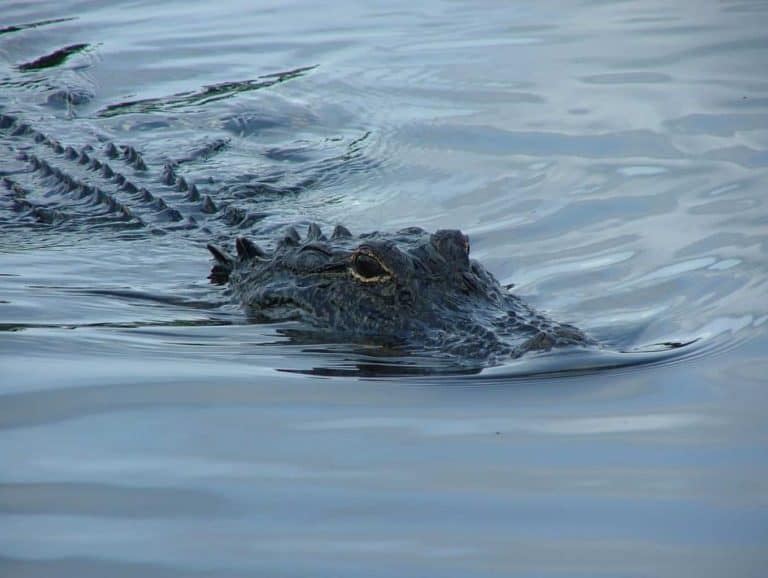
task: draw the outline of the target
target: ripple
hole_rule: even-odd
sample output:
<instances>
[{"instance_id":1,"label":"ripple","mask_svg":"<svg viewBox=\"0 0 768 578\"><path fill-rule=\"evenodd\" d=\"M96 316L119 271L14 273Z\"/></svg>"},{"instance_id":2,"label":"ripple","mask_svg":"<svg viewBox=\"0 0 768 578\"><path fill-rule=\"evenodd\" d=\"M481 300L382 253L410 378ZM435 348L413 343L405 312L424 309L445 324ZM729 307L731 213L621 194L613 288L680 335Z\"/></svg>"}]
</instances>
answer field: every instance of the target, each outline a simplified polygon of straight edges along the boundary
<instances>
[{"instance_id":1,"label":"ripple","mask_svg":"<svg viewBox=\"0 0 768 578\"><path fill-rule=\"evenodd\" d=\"M57 67L63 65L71 56L88 51L91 47L88 43L80 43L67 46L56 50L46 55L29 62L18 65L17 69L21 71L31 71Z\"/></svg>"},{"instance_id":2,"label":"ripple","mask_svg":"<svg viewBox=\"0 0 768 578\"><path fill-rule=\"evenodd\" d=\"M474 153L499 155L518 154L533 156L572 155L587 158L620 157L681 158L685 157L664 135L645 130L624 131L594 135L575 135L553 132L508 131L489 126L438 126L415 126L407 128L405 136L435 147L469 151Z\"/></svg>"},{"instance_id":3,"label":"ripple","mask_svg":"<svg viewBox=\"0 0 768 578\"><path fill-rule=\"evenodd\" d=\"M77 17L67 17L63 18L59 18L43 20L29 23L6 26L0 29L0 35L5 34L22 31L35 28L49 26L55 24L77 20Z\"/></svg>"},{"instance_id":4,"label":"ripple","mask_svg":"<svg viewBox=\"0 0 768 578\"><path fill-rule=\"evenodd\" d=\"M632 281L633 284L646 284L650 282L671 278L678 277L684 273L695 271L700 269L709 268L718 262L714 257L701 257L703 258L692 259L665 266L638 278Z\"/></svg>"},{"instance_id":5,"label":"ripple","mask_svg":"<svg viewBox=\"0 0 768 578\"><path fill-rule=\"evenodd\" d=\"M583 77L583 82L590 84L650 84L663 83L672 81L672 77L666 74L639 71L637 72L610 73Z\"/></svg>"},{"instance_id":6,"label":"ripple","mask_svg":"<svg viewBox=\"0 0 768 578\"><path fill-rule=\"evenodd\" d=\"M53 213L14 212L7 189L0 190L0 375L0 445L7 464L0 490L4 572L34 576L213 576L506 575L510 570L551 575L756 575L765 565L765 394L768 263L766 164L765 2L683 3L582 2L558 5L429 1L425 4L291 3L251 6L241 0L199 4L142 1L125 4L61 1L54 4L18 1L2 4L0 109L21 121L0 134L0 174L30 191L28 202L68 217L57 225ZM250 325L238 305L208 285L204 243L247 233L270 240L290 221L343 222L356 232L406 227L461 228L471 235L474 255L535 306L592 332L606 346L589 351L569 349L477 364L445 355L303 339L292 325ZM147 171L110 156L112 170L190 214L198 215L192 194L162 180L164 163L231 219L200 217L195 234L153 225L125 232L61 194L14 159L20 153L64 160L77 175L126 203L130 194L52 150L45 136L98 155L108 141L130 146L146 160ZM286 83L267 74L295 71L309 63L318 67ZM253 227L239 228L240 209L260 215ZM18 70L44 57L57 66ZM86 53L66 54L67 48L88 43ZM81 13L76 23L53 17ZM24 122L46 133L25 134Z\"/></svg>"},{"instance_id":7,"label":"ripple","mask_svg":"<svg viewBox=\"0 0 768 578\"><path fill-rule=\"evenodd\" d=\"M659 175L668 172L668 168L660 166L640 165L636 165L634 166L627 166L616 169L619 174L630 177L642 177Z\"/></svg>"},{"instance_id":8,"label":"ripple","mask_svg":"<svg viewBox=\"0 0 768 578\"><path fill-rule=\"evenodd\" d=\"M0 483L0 511L4 514L35 514L121 518L147 518L216 516L228 510L226 501L213 493L180 488L152 487L135 488L118 485L76 482L64 483Z\"/></svg>"},{"instance_id":9,"label":"ripple","mask_svg":"<svg viewBox=\"0 0 768 578\"><path fill-rule=\"evenodd\" d=\"M674 132L688 134L705 134L722 137L732 137L738 132L764 130L768 125L768 114L739 114L735 113L721 114L691 114L666 121L667 126Z\"/></svg>"},{"instance_id":10,"label":"ripple","mask_svg":"<svg viewBox=\"0 0 768 578\"><path fill-rule=\"evenodd\" d=\"M273 73L251 80L223 82L205 86L198 90L181 92L166 97L142 99L111 104L101 109L98 114L103 118L134 113L146 113L189 108L194 108L198 113L200 108L214 102L230 98L240 94L262 89L300 77L317 67L313 65L278 73Z\"/></svg>"},{"instance_id":11,"label":"ripple","mask_svg":"<svg viewBox=\"0 0 768 578\"><path fill-rule=\"evenodd\" d=\"M320 422L310 422L303 428L314 431L382 429L403 429L414 430L425 436L441 437L511 433L543 434L565 436L586 436L687 429L718 425L718 420L706 416L694 414L654 414L652 415L614 415L603 417L560 418L556 419L463 418L454 420L436 420L427 418L413 419L394 417L346 418L348 419Z\"/></svg>"}]
</instances>

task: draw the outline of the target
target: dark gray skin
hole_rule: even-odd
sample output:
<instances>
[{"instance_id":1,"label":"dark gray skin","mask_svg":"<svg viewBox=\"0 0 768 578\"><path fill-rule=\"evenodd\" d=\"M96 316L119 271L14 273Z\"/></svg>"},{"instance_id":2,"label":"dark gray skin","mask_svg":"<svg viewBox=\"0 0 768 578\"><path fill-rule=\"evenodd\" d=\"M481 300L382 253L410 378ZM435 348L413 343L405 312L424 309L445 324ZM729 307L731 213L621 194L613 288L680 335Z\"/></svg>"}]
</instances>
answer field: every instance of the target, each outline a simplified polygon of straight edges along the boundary
<instances>
[{"instance_id":1,"label":"dark gray skin","mask_svg":"<svg viewBox=\"0 0 768 578\"><path fill-rule=\"evenodd\" d=\"M481 264L469 257L470 246L467 236L457 230L441 230L431 234L419 228L404 229L393 234L374 233L354 236L344 227L337 225L329 240L316 224L312 224L303 240L292 226L269 254L243 237L236 240L237 257L232 257L217 247L209 245L209 249L217 260L210 277L215 283L227 283L255 321L266 322L297 320L327 338L447 353L470 359L518 357L530 351L545 351L554 347L591 345L595 342L574 326L556 322L536 311L503 288Z\"/></svg>"}]
</instances>

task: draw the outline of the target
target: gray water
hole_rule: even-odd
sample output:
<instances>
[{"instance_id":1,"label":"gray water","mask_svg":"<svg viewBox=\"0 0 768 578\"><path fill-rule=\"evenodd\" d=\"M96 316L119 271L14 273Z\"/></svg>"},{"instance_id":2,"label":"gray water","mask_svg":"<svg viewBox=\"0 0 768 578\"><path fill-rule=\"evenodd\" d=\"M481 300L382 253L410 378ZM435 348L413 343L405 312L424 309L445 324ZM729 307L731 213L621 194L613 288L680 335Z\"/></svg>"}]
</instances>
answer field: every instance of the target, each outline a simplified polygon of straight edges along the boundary
<instances>
[{"instance_id":1,"label":"gray water","mask_svg":"<svg viewBox=\"0 0 768 578\"><path fill-rule=\"evenodd\" d=\"M89 209L72 208L65 223L38 223L12 213L5 188L0 194L0 573L8 577L355 576L399 577L764 576L768 562L768 335L768 206L768 2L410 2L225 2L3 2L0 6L0 112L12 113L73 147L108 139L130 144L154 161L189 158L179 169L190 181L236 190L239 185L268 182L281 192L252 199L265 238L292 222L344 223L355 232L413 226L462 229L471 237L473 255L531 304L582 328L617 351L650 351L664 343L692 343L667 354L639 354L646 364L556 352L459 372L452 360L390 355L354 344L292 342L283 325L254 325L206 279L210 265L203 238L182 232L158 236L88 221ZM0 143L0 172L29 182L30 196L39 203L59 202L15 160L26 140L6 135ZM191 154L219 141L227 144L210 157ZM69 46L62 58L39 60Z\"/></svg>"}]
</instances>

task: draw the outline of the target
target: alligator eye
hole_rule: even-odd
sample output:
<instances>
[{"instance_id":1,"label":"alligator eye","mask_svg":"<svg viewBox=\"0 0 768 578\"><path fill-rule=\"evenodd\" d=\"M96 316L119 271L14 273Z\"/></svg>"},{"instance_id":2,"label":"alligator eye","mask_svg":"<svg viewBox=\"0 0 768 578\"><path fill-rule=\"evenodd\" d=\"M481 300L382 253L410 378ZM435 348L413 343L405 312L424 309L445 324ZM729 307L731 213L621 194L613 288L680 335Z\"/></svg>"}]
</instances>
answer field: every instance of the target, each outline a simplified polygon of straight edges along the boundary
<instances>
[{"instance_id":1,"label":"alligator eye","mask_svg":"<svg viewBox=\"0 0 768 578\"><path fill-rule=\"evenodd\" d=\"M359 253L354 258L352 264L352 273L358 278L363 281L372 281L379 280L385 277L389 276L389 272L383 267L377 259L363 253Z\"/></svg>"}]
</instances>

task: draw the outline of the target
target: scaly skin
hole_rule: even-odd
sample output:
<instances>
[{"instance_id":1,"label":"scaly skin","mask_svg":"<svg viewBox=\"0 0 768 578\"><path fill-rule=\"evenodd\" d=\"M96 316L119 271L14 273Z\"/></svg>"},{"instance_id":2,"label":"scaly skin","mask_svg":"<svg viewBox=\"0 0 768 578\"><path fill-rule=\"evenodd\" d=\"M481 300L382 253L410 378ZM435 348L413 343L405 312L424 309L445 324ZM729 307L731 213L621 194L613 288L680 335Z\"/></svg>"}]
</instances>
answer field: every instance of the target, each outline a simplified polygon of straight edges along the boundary
<instances>
[{"instance_id":1,"label":"scaly skin","mask_svg":"<svg viewBox=\"0 0 768 578\"><path fill-rule=\"evenodd\" d=\"M444 352L471 359L494 359L565 346L586 346L595 343L577 328L551 320L506 291L482 265L469 257L469 240L458 230L441 230L431 234L419 228L408 228L392 234L376 233L353 236L345 227L337 226L329 239L316 224L312 224L303 240L292 227L269 254L243 237L236 240L237 257L232 257L217 247L208 245L217 261L210 276L215 283L229 283L235 296L256 321L298 320L318 334L330 339L369 342L401 347Z\"/></svg>"}]
</instances>

